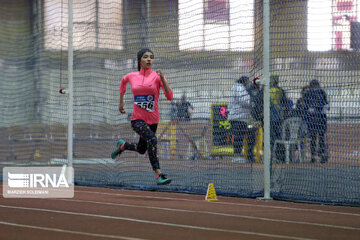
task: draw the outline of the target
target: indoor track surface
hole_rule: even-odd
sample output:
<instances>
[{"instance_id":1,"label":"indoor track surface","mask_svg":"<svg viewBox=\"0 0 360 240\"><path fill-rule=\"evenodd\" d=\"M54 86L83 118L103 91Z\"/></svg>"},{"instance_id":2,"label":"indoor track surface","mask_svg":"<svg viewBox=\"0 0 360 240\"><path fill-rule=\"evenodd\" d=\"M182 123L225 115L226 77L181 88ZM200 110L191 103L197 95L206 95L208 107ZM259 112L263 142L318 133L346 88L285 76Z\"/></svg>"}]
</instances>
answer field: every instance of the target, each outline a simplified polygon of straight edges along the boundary
<instances>
[{"instance_id":1,"label":"indoor track surface","mask_svg":"<svg viewBox=\"0 0 360 240\"><path fill-rule=\"evenodd\" d=\"M334 239L345 240L360 239L360 207L353 207L335 206L249 199L218 196L218 201L205 202L205 196L188 194L127 190L93 187L75 186L75 193L74 198L62 199L19 199L1 197L0 204L0 240L22 239L31 240L54 240L131 239L155 239L178 240L193 239L200 240L223 239L228 240L232 239L261 240L296 239L300 240L311 239L320 239L329 240Z\"/></svg>"}]
</instances>

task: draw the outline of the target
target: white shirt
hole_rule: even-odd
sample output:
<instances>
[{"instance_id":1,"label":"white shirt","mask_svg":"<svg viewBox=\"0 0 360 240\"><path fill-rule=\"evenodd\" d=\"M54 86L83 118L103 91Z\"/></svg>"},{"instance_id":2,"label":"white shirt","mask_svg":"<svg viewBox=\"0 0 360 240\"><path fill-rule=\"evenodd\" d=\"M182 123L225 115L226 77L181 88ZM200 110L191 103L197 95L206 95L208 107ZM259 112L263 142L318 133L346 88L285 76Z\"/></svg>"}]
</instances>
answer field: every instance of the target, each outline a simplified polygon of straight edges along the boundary
<instances>
[{"instance_id":1,"label":"white shirt","mask_svg":"<svg viewBox=\"0 0 360 240\"><path fill-rule=\"evenodd\" d=\"M246 122L251 119L251 107L250 96L244 85L240 83L235 83L232 88L232 94L231 101L229 105L229 111L228 120L237 121L246 121Z\"/></svg>"}]
</instances>

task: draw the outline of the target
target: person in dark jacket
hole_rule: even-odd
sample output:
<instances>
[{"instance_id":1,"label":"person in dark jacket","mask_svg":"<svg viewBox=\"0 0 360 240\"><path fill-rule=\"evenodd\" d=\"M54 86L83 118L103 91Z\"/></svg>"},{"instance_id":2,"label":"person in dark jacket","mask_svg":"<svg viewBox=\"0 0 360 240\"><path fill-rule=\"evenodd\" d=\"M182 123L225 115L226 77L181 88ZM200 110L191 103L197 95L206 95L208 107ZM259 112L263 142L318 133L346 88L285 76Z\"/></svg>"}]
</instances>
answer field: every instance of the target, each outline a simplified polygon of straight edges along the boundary
<instances>
[{"instance_id":1,"label":"person in dark jacket","mask_svg":"<svg viewBox=\"0 0 360 240\"><path fill-rule=\"evenodd\" d=\"M320 84L318 80L315 79L310 81L310 90L305 93L304 99L306 108L308 113L306 117L308 126L309 133L311 140L311 162L316 162L316 152L321 159L321 163L326 163L328 160L327 152L325 142L325 135L327 128L327 117L326 113L329 109L329 104L327 100L327 96L324 90L320 86ZM317 145L317 137L318 139L318 151L316 151Z\"/></svg>"},{"instance_id":2,"label":"person in dark jacket","mask_svg":"<svg viewBox=\"0 0 360 240\"><path fill-rule=\"evenodd\" d=\"M248 159L250 162L254 162L254 159L253 150L256 144L256 135L258 130L263 124L263 90L257 85L253 83L251 83L248 88L247 90L250 96L250 102L251 106L250 109L251 119L248 125Z\"/></svg>"},{"instance_id":3,"label":"person in dark jacket","mask_svg":"<svg viewBox=\"0 0 360 240\"><path fill-rule=\"evenodd\" d=\"M308 112L307 106L305 102L305 97L306 93L310 90L310 86L304 86L301 91L301 97L297 100L296 105L295 113L294 115L298 117L302 118L303 121L307 122L307 118Z\"/></svg>"},{"instance_id":4,"label":"person in dark jacket","mask_svg":"<svg viewBox=\"0 0 360 240\"><path fill-rule=\"evenodd\" d=\"M181 98L180 102L178 102L177 106L177 110L178 120L181 121L190 121L191 115L194 110L194 108L191 104L191 103L187 101L185 93L184 93Z\"/></svg>"},{"instance_id":5,"label":"person in dark jacket","mask_svg":"<svg viewBox=\"0 0 360 240\"><path fill-rule=\"evenodd\" d=\"M263 120L264 114L263 109L264 105L263 98L263 89L258 86L254 84L250 84L248 91L250 96L251 108L250 112L252 117L254 121L263 125ZM282 124L281 116L278 109L273 102L270 101L270 138L271 152L274 146L275 140L280 138L281 130L281 122ZM256 134L256 129L250 129L249 140L249 145L253 147L255 146ZM285 155L284 151L280 149L277 154L277 158L281 160L285 160Z\"/></svg>"}]
</instances>

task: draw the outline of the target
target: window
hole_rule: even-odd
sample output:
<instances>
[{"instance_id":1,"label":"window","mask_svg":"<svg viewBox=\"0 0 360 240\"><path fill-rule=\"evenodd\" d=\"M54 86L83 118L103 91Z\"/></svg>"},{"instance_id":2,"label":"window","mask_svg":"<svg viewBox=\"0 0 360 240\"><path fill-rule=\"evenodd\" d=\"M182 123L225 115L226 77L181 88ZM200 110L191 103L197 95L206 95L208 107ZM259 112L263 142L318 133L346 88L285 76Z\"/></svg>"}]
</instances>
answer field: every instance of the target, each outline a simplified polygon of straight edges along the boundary
<instances>
[{"instance_id":1,"label":"window","mask_svg":"<svg viewBox=\"0 0 360 240\"><path fill-rule=\"evenodd\" d=\"M254 0L243 0L241 1L235 0L179 0L179 46L180 50L212 50L249 51L253 50L254 40Z\"/></svg>"},{"instance_id":2,"label":"window","mask_svg":"<svg viewBox=\"0 0 360 240\"><path fill-rule=\"evenodd\" d=\"M73 0L73 44L74 50L114 49L119 50L123 49L122 24L122 0ZM45 37L44 41L45 45L45 49L52 50L66 50L68 47L68 0L44 0L44 19Z\"/></svg>"},{"instance_id":3,"label":"window","mask_svg":"<svg viewBox=\"0 0 360 240\"><path fill-rule=\"evenodd\" d=\"M308 5L308 51L346 50L349 50L351 46L351 23L357 22L360 15L360 5L358 0L309 0Z\"/></svg>"},{"instance_id":4,"label":"window","mask_svg":"<svg viewBox=\"0 0 360 240\"><path fill-rule=\"evenodd\" d=\"M206 0L205 3L204 13L204 18L206 23L221 23L228 24L229 22L229 1L227 0Z\"/></svg>"}]
</instances>

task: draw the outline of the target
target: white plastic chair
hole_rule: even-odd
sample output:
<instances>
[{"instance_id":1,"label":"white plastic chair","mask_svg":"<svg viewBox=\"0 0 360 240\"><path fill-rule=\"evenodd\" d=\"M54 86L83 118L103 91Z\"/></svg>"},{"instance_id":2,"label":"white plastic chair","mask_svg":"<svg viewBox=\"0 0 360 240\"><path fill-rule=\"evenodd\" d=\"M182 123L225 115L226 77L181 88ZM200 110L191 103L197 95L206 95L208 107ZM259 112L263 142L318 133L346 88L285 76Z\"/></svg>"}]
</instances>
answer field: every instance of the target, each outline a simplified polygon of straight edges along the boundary
<instances>
[{"instance_id":1,"label":"white plastic chair","mask_svg":"<svg viewBox=\"0 0 360 240\"><path fill-rule=\"evenodd\" d=\"M293 145L297 146L298 152L298 159L301 163L304 160L306 153L307 146L309 142L307 135L307 126L305 122L299 117L293 117L285 120L282 125L281 132L281 138L274 141L274 148L273 150L275 154L279 143L280 144L284 145L285 149L285 161L287 165L290 161L290 153Z\"/></svg>"}]
</instances>

